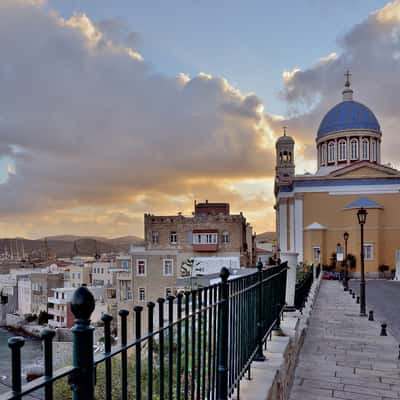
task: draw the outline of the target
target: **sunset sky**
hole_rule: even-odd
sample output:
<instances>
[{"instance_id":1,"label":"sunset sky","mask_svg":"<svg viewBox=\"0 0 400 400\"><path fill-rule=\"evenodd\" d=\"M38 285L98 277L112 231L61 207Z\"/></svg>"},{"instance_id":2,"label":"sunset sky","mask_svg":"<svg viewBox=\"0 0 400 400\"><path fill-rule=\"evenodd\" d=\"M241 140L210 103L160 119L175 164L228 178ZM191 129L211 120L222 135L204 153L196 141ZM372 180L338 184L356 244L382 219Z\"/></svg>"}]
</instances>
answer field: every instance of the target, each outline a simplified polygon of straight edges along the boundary
<instances>
[{"instance_id":1,"label":"sunset sky","mask_svg":"<svg viewBox=\"0 0 400 400\"><path fill-rule=\"evenodd\" d=\"M374 0L210 1L56 0L0 0L0 237L24 236L34 238L58 234L102 235L106 236L143 235L143 213L165 214L192 213L194 199L230 202L233 213L243 212L257 232L274 229L273 201L274 143L284 124L296 141L296 173L315 170L315 135L323 115L341 99L345 69L350 68L355 99L368 105L378 117L383 131L382 159L400 169L400 112L400 1L390 2Z\"/></svg>"}]
</instances>

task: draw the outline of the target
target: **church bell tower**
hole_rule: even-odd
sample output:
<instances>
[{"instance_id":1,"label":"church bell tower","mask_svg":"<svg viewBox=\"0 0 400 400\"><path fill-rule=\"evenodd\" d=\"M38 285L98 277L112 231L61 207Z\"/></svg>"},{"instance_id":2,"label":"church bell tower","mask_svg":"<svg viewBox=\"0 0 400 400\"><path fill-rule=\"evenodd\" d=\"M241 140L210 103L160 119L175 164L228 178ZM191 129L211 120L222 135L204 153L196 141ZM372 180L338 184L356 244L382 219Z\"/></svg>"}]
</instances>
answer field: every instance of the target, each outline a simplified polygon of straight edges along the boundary
<instances>
[{"instance_id":1,"label":"church bell tower","mask_svg":"<svg viewBox=\"0 0 400 400\"><path fill-rule=\"evenodd\" d=\"M294 145L295 143L292 137L286 135L287 127L283 127L284 134L277 140L276 145L276 168L275 192L281 186L290 185L294 176L295 172L294 155Z\"/></svg>"}]
</instances>

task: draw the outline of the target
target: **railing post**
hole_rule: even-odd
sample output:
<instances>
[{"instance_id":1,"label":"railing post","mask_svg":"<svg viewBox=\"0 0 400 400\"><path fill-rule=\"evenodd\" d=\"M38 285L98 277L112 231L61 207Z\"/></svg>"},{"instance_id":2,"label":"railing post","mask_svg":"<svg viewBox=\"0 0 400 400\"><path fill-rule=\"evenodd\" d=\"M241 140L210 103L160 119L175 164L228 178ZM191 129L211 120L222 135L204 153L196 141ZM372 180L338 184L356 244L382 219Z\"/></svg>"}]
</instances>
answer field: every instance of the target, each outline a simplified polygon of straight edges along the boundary
<instances>
[{"instance_id":1,"label":"railing post","mask_svg":"<svg viewBox=\"0 0 400 400\"><path fill-rule=\"evenodd\" d=\"M75 318L75 324L72 329L73 341L73 365L77 370L70 378L70 382L73 393L73 400L94 400L94 378L93 345L93 334L94 328L90 324L90 317L95 307L95 301L93 296L87 288L82 286L74 292L71 303L71 310Z\"/></svg>"},{"instance_id":2,"label":"railing post","mask_svg":"<svg viewBox=\"0 0 400 400\"><path fill-rule=\"evenodd\" d=\"M121 352L121 396L121 400L127 400L128 396L128 392L127 388L128 384L127 377L127 350L125 349ZM119 310L120 322L120 341L121 347L126 348L127 342L127 319L130 311L123 309Z\"/></svg>"},{"instance_id":3,"label":"railing post","mask_svg":"<svg viewBox=\"0 0 400 400\"><path fill-rule=\"evenodd\" d=\"M25 340L23 337L17 337L19 336L8 339L8 345L11 350L12 370L12 389L14 395L18 395L21 391L21 348L24 346Z\"/></svg>"},{"instance_id":4,"label":"railing post","mask_svg":"<svg viewBox=\"0 0 400 400\"><path fill-rule=\"evenodd\" d=\"M228 268L224 267L221 269L220 276L222 281L220 285L218 312L218 340L217 344L218 352L218 361L216 385L217 396L216 397L217 400L228 400L228 352L229 330L229 291L228 278L230 274Z\"/></svg>"},{"instance_id":5,"label":"railing post","mask_svg":"<svg viewBox=\"0 0 400 400\"><path fill-rule=\"evenodd\" d=\"M137 400L141 400L142 396L141 397L142 392L141 387L142 370L141 365L141 341L140 343L141 335L141 313L144 307L140 306L134 306L135 320L135 336L136 340L135 355L135 365L136 369L135 378L136 383L135 388L136 397L134 398Z\"/></svg>"},{"instance_id":6,"label":"railing post","mask_svg":"<svg viewBox=\"0 0 400 400\"><path fill-rule=\"evenodd\" d=\"M110 314L104 313L101 319L104 324L104 353L108 355L111 351L112 346L111 341L111 322L113 318ZM112 400L112 369L111 371L112 365L111 358L107 358L105 361L105 400Z\"/></svg>"},{"instance_id":7,"label":"railing post","mask_svg":"<svg viewBox=\"0 0 400 400\"><path fill-rule=\"evenodd\" d=\"M47 378L51 378L53 374L53 361L52 342L55 335L55 331L47 328L45 328L41 333L41 337L43 341L44 351L44 376ZM53 400L53 383L48 383L45 387L45 400Z\"/></svg>"},{"instance_id":8,"label":"railing post","mask_svg":"<svg viewBox=\"0 0 400 400\"><path fill-rule=\"evenodd\" d=\"M261 308L262 306L262 270L263 266L261 261L257 265L258 273L257 271L258 279L256 294L256 312L257 334L257 353L255 354L254 361L265 361L265 357L263 353L262 345L263 333L263 325Z\"/></svg>"}]
</instances>

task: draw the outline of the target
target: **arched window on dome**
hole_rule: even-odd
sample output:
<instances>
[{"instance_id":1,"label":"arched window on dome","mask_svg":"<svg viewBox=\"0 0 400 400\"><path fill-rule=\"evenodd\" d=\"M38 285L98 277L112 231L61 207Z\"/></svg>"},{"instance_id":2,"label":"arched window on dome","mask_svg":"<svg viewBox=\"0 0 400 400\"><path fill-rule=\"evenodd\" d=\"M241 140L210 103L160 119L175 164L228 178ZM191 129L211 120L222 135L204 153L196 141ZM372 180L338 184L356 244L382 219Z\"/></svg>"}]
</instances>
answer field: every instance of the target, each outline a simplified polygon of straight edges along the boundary
<instances>
[{"instance_id":1,"label":"arched window on dome","mask_svg":"<svg viewBox=\"0 0 400 400\"><path fill-rule=\"evenodd\" d=\"M330 142L328 145L328 162L330 163L335 161L335 144L334 142Z\"/></svg>"},{"instance_id":2,"label":"arched window on dome","mask_svg":"<svg viewBox=\"0 0 400 400\"><path fill-rule=\"evenodd\" d=\"M362 140L362 144L361 159L364 160L369 160L369 141L368 139L364 139Z\"/></svg>"},{"instance_id":3,"label":"arched window on dome","mask_svg":"<svg viewBox=\"0 0 400 400\"><path fill-rule=\"evenodd\" d=\"M376 162L377 160L377 143L375 139L374 138L371 142L371 160L372 162Z\"/></svg>"},{"instance_id":4,"label":"arched window on dome","mask_svg":"<svg viewBox=\"0 0 400 400\"><path fill-rule=\"evenodd\" d=\"M320 157L321 165L325 165L326 161L326 143L323 143L320 148L321 153Z\"/></svg>"},{"instance_id":5,"label":"arched window on dome","mask_svg":"<svg viewBox=\"0 0 400 400\"><path fill-rule=\"evenodd\" d=\"M341 139L338 143L338 161L345 161L347 160L346 141L347 140Z\"/></svg>"},{"instance_id":6,"label":"arched window on dome","mask_svg":"<svg viewBox=\"0 0 400 400\"><path fill-rule=\"evenodd\" d=\"M359 143L358 139L352 139L350 142L350 160L357 160L358 158L358 151Z\"/></svg>"}]
</instances>

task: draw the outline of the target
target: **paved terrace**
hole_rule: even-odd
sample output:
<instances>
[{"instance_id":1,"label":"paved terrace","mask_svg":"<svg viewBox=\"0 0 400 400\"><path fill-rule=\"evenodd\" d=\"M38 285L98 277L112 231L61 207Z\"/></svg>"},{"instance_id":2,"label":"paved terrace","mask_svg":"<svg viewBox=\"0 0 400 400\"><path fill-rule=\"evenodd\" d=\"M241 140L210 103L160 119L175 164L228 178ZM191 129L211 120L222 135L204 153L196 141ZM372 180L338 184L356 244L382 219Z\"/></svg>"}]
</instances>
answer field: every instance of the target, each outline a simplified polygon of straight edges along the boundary
<instances>
[{"instance_id":1,"label":"paved terrace","mask_svg":"<svg viewBox=\"0 0 400 400\"><path fill-rule=\"evenodd\" d=\"M301 351L295 373L295 378L289 400L318 400L337 399L360 400L379 400L400 399L400 371L398 357L398 344L392 336L380 337L380 324L359 316L359 306L349 294L343 291L341 284L336 281L322 281L321 286L310 321L303 347Z\"/></svg>"}]
</instances>

